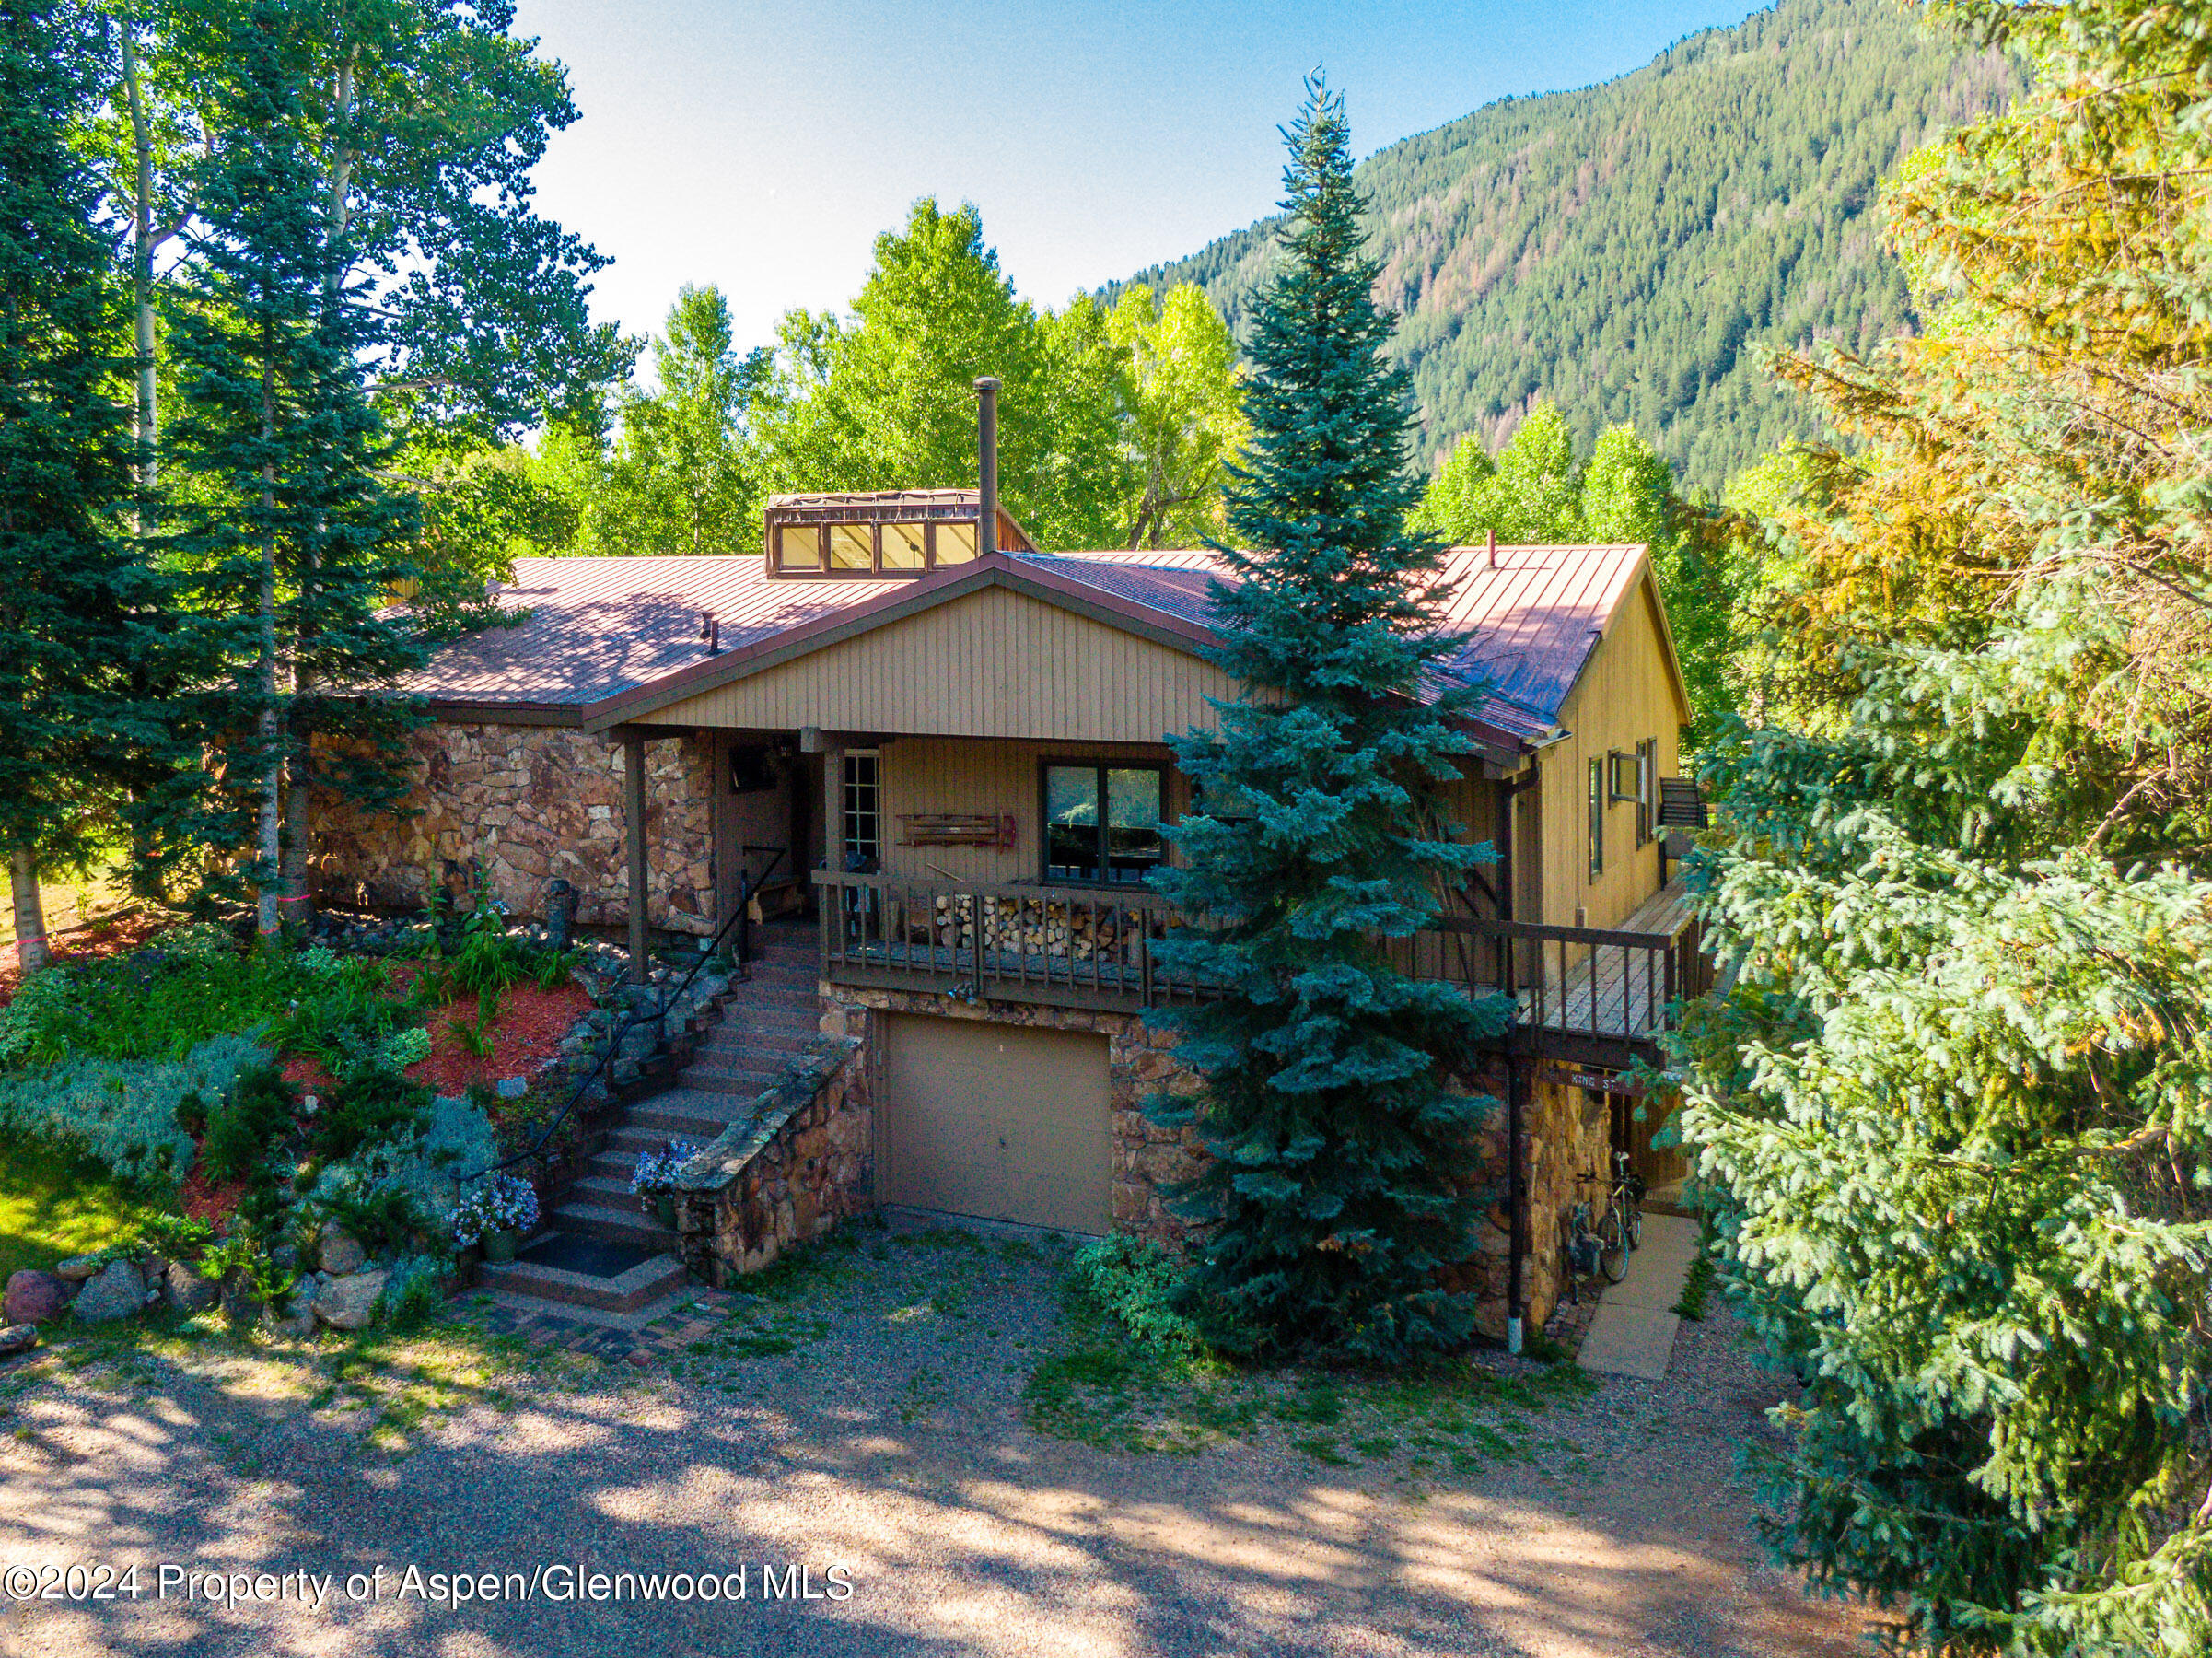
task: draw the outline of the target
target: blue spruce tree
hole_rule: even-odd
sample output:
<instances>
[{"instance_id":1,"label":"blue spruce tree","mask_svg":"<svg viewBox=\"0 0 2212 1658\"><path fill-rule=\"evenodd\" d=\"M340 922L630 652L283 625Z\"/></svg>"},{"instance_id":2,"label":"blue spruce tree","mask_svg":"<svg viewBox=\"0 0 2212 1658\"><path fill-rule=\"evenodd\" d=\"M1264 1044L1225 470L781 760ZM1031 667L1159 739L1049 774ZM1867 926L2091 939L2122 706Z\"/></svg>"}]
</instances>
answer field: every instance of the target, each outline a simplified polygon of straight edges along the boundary
<instances>
[{"instance_id":1,"label":"blue spruce tree","mask_svg":"<svg viewBox=\"0 0 2212 1658\"><path fill-rule=\"evenodd\" d=\"M1195 1119L1212 1163L1173 1195L1181 1213L1205 1223L1202 1258L1186 1289L1217 1341L1264 1359L1325 1353L1368 1361L1391 1361L1461 1343L1471 1332L1472 1299L1445 1286L1444 1270L1473 1251L1471 1137L1497 1104L1448 1087L1477 1040L1504 1030L1508 1005L1397 973L1386 950L1435 918L1442 893L1492 850L1453 839L1444 790L1468 744L1452 725L1473 689L1438 690L1460 641L1434 625L1443 590L1441 544L1406 529L1420 491L1407 466L1411 399L1406 376L1383 358L1393 319L1375 307L1342 101L1316 81L1292 129L1279 271L1258 308L1252 336L1251 448L1228 491L1229 523L1245 550L1217 548L1239 579L1215 591L1218 662L1246 688L1212 732L1193 731L1175 745L1199 799L1174 834L1186 860L1155 881L1203 925L1169 946L1177 964L1226 988L1226 998L1171 1016L1207 1092L1198 1102L1154 1101L1153 1120L1172 1127Z\"/></svg>"}]
</instances>

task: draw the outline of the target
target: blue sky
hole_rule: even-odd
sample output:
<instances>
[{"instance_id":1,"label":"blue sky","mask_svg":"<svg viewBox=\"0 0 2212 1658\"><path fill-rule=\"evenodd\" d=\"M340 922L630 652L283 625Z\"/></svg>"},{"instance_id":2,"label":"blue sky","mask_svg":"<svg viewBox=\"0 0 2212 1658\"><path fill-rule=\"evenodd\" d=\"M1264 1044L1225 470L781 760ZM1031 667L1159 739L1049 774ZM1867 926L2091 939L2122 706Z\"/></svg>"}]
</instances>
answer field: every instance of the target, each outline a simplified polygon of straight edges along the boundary
<instances>
[{"instance_id":1,"label":"blue sky","mask_svg":"<svg viewBox=\"0 0 2212 1658\"><path fill-rule=\"evenodd\" d=\"M1078 6L987 0L817 0L809 5L720 0L519 0L518 29L567 65L582 119L555 139L539 174L541 208L616 258L596 287L597 314L633 332L657 331L680 283L718 282L729 297L739 344L765 343L785 309L844 307L868 269L871 241L922 194L975 201L1004 266L1024 295L1055 308L1077 290L1189 251L1270 210L1278 192L1281 153L1275 128L1295 111L1303 74L1319 65L1345 94L1359 154L1450 120L1498 97L1586 85L1634 68L1687 32L1749 16L1750 0L1513 0L1428 5L1122 0Z\"/></svg>"}]
</instances>

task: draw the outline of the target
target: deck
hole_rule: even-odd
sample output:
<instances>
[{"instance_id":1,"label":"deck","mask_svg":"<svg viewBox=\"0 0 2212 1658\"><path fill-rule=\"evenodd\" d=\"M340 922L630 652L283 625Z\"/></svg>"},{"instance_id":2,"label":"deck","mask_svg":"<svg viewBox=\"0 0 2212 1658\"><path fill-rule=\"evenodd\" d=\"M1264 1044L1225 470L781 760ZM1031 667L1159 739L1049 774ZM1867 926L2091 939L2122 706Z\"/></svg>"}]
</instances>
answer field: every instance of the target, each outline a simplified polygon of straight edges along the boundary
<instances>
[{"instance_id":1,"label":"deck","mask_svg":"<svg viewBox=\"0 0 2212 1658\"><path fill-rule=\"evenodd\" d=\"M1160 961L1155 948L1182 919L1150 893L920 882L888 876L818 872L823 976L831 982L942 993L963 998L1129 1010L1209 999L1219 989ZM1401 972L1462 986L1470 995L1507 994L1520 1010L1511 1038L1562 1059L1616 1068L1659 1057L1657 1043L1676 1003L1701 995L1712 983L1691 895L1678 878L1652 895L1615 928L1582 928L1452 917L1410 939L1391 941L1386 952Z\"/></svg>"}]
</instances>

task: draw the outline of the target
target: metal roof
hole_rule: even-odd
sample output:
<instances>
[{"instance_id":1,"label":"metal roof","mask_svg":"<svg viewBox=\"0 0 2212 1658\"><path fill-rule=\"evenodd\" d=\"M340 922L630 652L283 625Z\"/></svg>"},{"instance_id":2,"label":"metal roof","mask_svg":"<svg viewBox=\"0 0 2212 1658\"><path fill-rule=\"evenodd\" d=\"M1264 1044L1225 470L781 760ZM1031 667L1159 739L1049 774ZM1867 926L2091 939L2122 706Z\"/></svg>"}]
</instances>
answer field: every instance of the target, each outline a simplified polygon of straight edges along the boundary
<instances>
[{"instance_id":1,"label":"metal roof","mask_svg":"<svg viewBox=\"0 0 2212 1658\"><path fill-rule=\"evenodd\" d=\"M917 591L912 578L772 578L757 555L541 558L517 560L516 579L496 593L501 605L528 613L516 625L489 629L449 642L400 688L439 705L567 711L608 700L712 660L701 634L701 612L713 612L724 653ZM1640 545L1499 546L1494 568L1485 548L1454 548L1447 558L1447 625L1471 636L1445 671L1461 683L1488 683L1478 718L1516 736L1533 737L1548 730L1618 608L1647 566ZM1210 623L1213 583L1230 577L1217 555L1202 550L1103 550L1009 556L1011 569L1077 583L1116 601L1190 627Z\"/></svg>"}]
</instances>

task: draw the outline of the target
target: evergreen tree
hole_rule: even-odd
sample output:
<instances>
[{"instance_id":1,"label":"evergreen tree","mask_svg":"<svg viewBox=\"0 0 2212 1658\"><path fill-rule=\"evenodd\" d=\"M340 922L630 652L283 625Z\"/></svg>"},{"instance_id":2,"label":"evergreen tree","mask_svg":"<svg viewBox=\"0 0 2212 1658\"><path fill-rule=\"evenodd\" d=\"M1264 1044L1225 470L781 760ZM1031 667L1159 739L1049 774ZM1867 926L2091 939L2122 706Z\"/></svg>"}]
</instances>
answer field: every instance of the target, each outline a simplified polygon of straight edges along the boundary
<instances>
[{"instance_id":1,"label":"evergreen tree","mask_svg":"<svg viewBox=\"0 0 2212 1658\"><path fill-rule=\"evenodd\" d=\"M127 417L113 391L131 366L111 351L121 318L112 242L96 225L97 183L72 151L71 139L99 96L98 18L92 8L63 0L0 0L0 845L8 850L20 961L30 971L47 961L36 870L42 860L81 858L89 834L109 811L122 763L132 749L167 746L159 714L131 697L133 666L157 646L164 588L123 531L134 483Z\"/></svg>"},{"instance_id":2,"label":"evergreen tree","mask_svg":"<svg viewBox=\"0 0 2212 1658\"><path fill-rule=\"evenodd\" d=\"M362 360L376 334L350 271L351 248L316 169L301 107L308 64L295 18L278 0L259 0L236 35L221 130L252 136L226 146L205 169L191 269L170 324L186 409L170 427L174 471L188 492L169 546L192 578L210 683L196 710L224 762L213 799L180 780L172 809L199 813L203 831L229 845L250 811L261 931L273 935L304 905L311 792L318 786L368 803L395 800L405 787L390 742L411 719L405 704L376 693L423 656L409 631L381 613L390 591L413 573L406 558L414 503L388 490L374 474L391 449L365 391Z\"/></svg>"},{"instance_id":3,"label":"evergreen tree","mask_svg":"<svg viewBox=\"0 0 2212 1658\"><path fill-rule=\"evenodd\" d=\"M1507 1009L1394 971L1383 941L1409 936L1438 914L1440 892L1492 853L1454 837L1441 791L1466 743L1449 724L1468 693L1423 703L1430 674L1458 642L1433 628L1441 549L1404 525L1419 488L1405 468L1410 421L1405 377L1382 359L1392 323L1369 298L1376 266L1364 249L1342 100L1316 81L1292 130L1281 265L1252 325L1249 460L1232 471L1228 518L1238 541L1259 551L1221 550L1239 579L1216 590L1218 661L1246 690L1221 709L1218 733L1193 731L1175 744L1200 801L1174 832L1187 862L1155 876L1162 889L1205 925L1170 946L1174 963L1225 987L1227 997L1179 1016L1182 1056L1207 1085L1201 1102L1154 1101L1154 1121L1178 1127L1195 1118L1212 1162L1174 1197L1184 1214L1209 1223L1188 1294L1222 1339L1266 1356L1325 1350L1381 1361L1454 1345L1470 1333L1471 1302L1439 1279L1473 1250L1474 1205L1458 1181L1473 1162L1472 1136L1497 1103L1450 1092L1447 1075L1477 1039L1504 1030Z\"/></svg>"}]
</instances>

